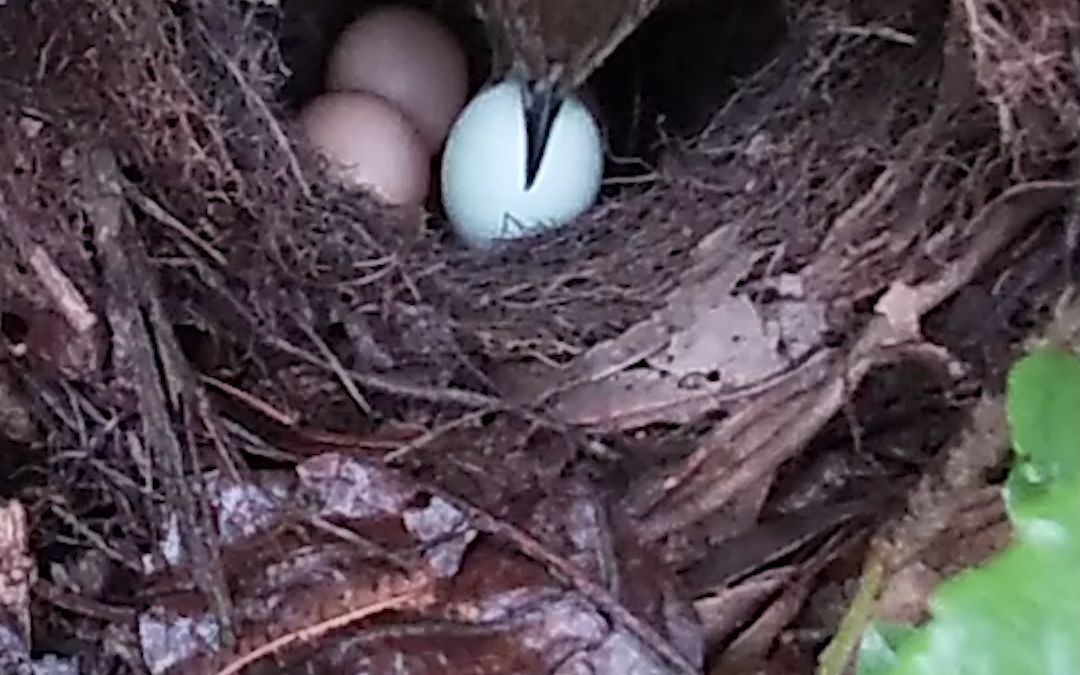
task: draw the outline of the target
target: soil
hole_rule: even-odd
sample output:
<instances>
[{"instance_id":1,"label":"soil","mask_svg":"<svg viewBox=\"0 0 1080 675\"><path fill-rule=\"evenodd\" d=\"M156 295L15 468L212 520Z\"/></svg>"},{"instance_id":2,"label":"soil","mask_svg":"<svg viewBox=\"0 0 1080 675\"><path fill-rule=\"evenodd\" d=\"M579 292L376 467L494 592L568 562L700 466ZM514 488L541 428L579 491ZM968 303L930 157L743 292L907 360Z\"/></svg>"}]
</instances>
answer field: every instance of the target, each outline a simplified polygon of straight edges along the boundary
<instances>
[{"instance_id":1,"label":"soil","mask_svg":"<svg viewBox=\"0 0 1080 675\"><path fill-rule=\"evenodd\" d=\"M10 501L0 515L0 672L161 673L809 673L840 622L873 540L892 547L880 614L919 620L936 580L989 555L1008 538L998 492L1008 448L999 408L1005 370L1026 343L1073 314L1080 212L1076 175L1080 114L1080 7L1070 0L817 2L669 0L642 22L587 81L609 140L607 184L597 205L565 228L484 253L464 249L449 233L435 197L424 209L392 208L328 181L291 121L299 106L316 94L329 41L366 3L235 0L10 0L0 12L0 388L0 490ZM466 3L417 2L447 22L469 48L474 88L486 79L493 59L483 26Z\"/></svg>"}]
</instances>

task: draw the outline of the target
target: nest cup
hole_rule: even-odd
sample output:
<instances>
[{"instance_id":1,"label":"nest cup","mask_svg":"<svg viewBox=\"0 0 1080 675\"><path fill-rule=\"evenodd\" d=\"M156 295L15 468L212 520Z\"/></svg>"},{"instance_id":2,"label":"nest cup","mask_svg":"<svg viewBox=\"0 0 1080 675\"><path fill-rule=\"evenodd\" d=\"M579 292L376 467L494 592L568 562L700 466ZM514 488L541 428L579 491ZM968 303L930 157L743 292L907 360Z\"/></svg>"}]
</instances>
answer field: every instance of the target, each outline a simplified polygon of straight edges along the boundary
<instances>
[{"instance_id":1,"label":"nest cup","mask_svg":"<svg viewBox=\"0 0 1080 675\"><path fill-rule=\"evenodd\" d=\"M17 35L38 48L6 50L5 156L14 170L4 179L5 205L14 220L47 224L25 236L54 249L92 298L95 273L85 249L93 246L68 202L77 180L72 158L94 147L111 147L129 184L151 205L137 212L142 241L156 260L205 259L213 264L167 265L155 270L171 321L214 336L217 357L244 386L276 400L282 393L314 419L343 426L363 421L339 391L329 397L308 363L267 343L273 339L299 341L313 329L349 370L403 373L420 389L512 390L511 370L562 366L595 345L619 335L658 307L695 261L695 247L712 232L737 231L727 255L750 255L758 261L745 281L814 267L832 217L863 195L920 128L941 148L1000 144L1011 165L992 165L985 180L1004 184L1011 172L1033 175L1065 155L1061 142L1078 124L1066 78L1051 69L1006 83L988 60L956 78L1000 93L989 106L975 88L950 90L947 51L963 41L947 6L925 0L899 0L866 10L820 2L795 10L780 3L677 3L659 12L617 50L590 83L609 134L609 182L600 203L565 229L488 254L469 252L452 241L434 203L431 217L389 208L326 182L291 121L300 103L313 95L331 38L361 7L337 3L149 2L93 3L76 11L60 0L47 0L33 13L17 3L5 9L9 43ZM474 89L484 77L489 55L477 21L439 6L431 7L469 44ZM858 275L869 292L900 260L838 274L820 287L825 300L841 296ZM405 405L395 388L382 382L371 395L391 418ZM32 280L11 278L5 301L35 304ZM30 243L10 235L0 260L13 270ZM876 34L836 30L835 16L890 27ZM942 121L951 109L972 112L962 131ZM1049 49L1068 37L1047 30L1031 38ZM942 182L964 199L962 178L944 168ZM1015 26L1025 26L1026 10L1016 10ZM438 398L413 390L406 400Z\"/></svg>"},{"instance_id":2,"label":"nest cup","mask_svg":"<svg viewBox=\"0 0 1080 675\"><path fill-rule=\"evenodd\" d=\"M162 503L183 514L182 494L209 463L223 475L291 464L266 446L306 428L311 453L340 450L331 431L374 438L373 454L394 443L411 464L497 514L516 496L598 467L645 547L675 535L670 557L689 564L708 557L674 549L743 495L761 503L771 487L806 475L792 460L830 420L841 420L847 389L906 344L900 339L868 348L888 313L888 330L918 333L931 310L954 311L944 300L985 267L999 272L1015 262L1005 237L1046 222L1058 204L1047 185L1073 165L1080 125L1080 91L1074 59L1080 5L1071 0L669 1L620 46L587 83L608 138L607 183L599 203L565 228L490 251L472 251L455 242L434 199L426 208L391 208L329 180L293 122L300 107L319 92L328 49L337 31L371 3L229 0L13 0L0 6L0 333L7 353L0 367L0 448L35 452L38 471L11 472L11 494L33 479L27 503L46 504L36 529L42 560L71 558L71 519L47 509L62 503L110 534L109 553L156 550ZM481 25L457 3L417 3L449 24L468 46L473 91L485 79L491 55ZM985 358L988 310L950 347L974 364ZM1043 245L1048 268L1063 269L1070 250L1036 231L1017 250ZM740 453L757 453L766 474L738 485L746 460ZM903 371L883 380L883 400L914 378ZM610 458L640 460L612 477ZM429 441L429 458L401 438Z\"/></svg>"},{"instance_id":3,"label":"nest cup","mask_svg":"<svg viewBox=\"0 0 1080 675\"><path fill-rule=\"evenodd\" d=\"M148 3L132 3L123 34L103 38L107 12L96 10L79 13L64 40L70 50L82 45L113 57L78 63L50 83L77 109L60 111L70 124L86 130L80 137L115 147L126 175L229 261L226 285L251 315L227 319L210 312L198 319L224 335L243 335L264 324L289 333L302 295L306 314L317 329L355 330L357 308L381 307L362 319L384 362L435 377L431 384L479 384L472 367L462 367L462 353L483 370L486 363L535 359L561 363L603 338L613 337L657 304L676 279L695 242L716 225L710 198L679 178L680 166L654 167L661 158L655 117L664 111L654 90L637 120L605 114L616 157L608 172L625 184L609 188L600 204L564 231L506 249L494 258L466 251L450 240L441 222L423 221L327 183L290 122L300 104L315 94L332 36L361 8L287 2L283 10L240 3L222 6L193 2L176 12ZM641 93L626 84L653 42L632 45L594 78L601 110L622 108ZM473 87L481 82L488 58L482 32L467 15L439 13L470 45ZM148 218L147 244L156 253L176 253L176 232ZM163 280L182 297L204 296L203 280L181 273ZM682 101L666 111L694 115L700 130L704 111ZM714 72L686 84L699 90L715 79ZM82 91L90 80L103 82L99 92ZM25 18L37 30L45 29L41 17ZM52 140L49 126L38 145ZM393 257L393 271L381 262Z\"/></svg>"},{"instance_id":4,"label":"nest cup","mask_svg":"<svg viewBox=\"0 0 1080 675\"><path fill-rule=\"evenodd\" d=\"M564 364L596 343L615 337L660 305L688 266L696 244L719 227L738 228L738 245L769 256L769 273L798 270L811 262L832 214L869 185L907 132L930 123L940 99L944 47L952 41L946 9L930 1L893 2L851 20L883 21L911 40L819 38L835 8L819 2L791 17L780 3L683 3L659 12L618 49L590 83L609 134L609 184L600 203L566 229L483 256L464 250L450 239L433 203L433 219L393 210L325 182L290 121L300 103L314 95L331 38L362 6L290 2L281 8L255 3L186 2L176 6L130 1L120 13L94 4L65 21L47 53L10 49L6 71L25 75L9 83L7 154L19 171L8 178L9 207L38 222L65 222L65 153L96 143L114 148L127 177L190 231L190 237L143 212L140 227L154 255L188 255L193 240L213 243L222 284L212 291L198 274L181 268L159 270L176 322L198 322L230 343L249 344L251 333L297 334L296 316L338 340L347 365L363 370L403 369L430 386L490 387L488 376L506 363ZM1019 162L1044 162L1076 115L1056 117L1052 99L998 111L998 116L1047 140ZM483 79L489 56L481 28L468 14L436 11L470 46L473 88ZM67 14L65 3L53 0L32 16L18 4L5 10L25 36L49 36L52 19ZM28 149L13 147L40 118L46 120ZM831 43L839 56L827 65L814 50ZM995 143L994 120L986 116L983 135ZM1009 96L1022 97L1024 89L998 83ZM277 363L283 356L271 349L262 359ZM244 306L244 312L219 311L230 303ZM41 84L29 82L40 70L48 75Z\"/></svg>"}]
</instances>

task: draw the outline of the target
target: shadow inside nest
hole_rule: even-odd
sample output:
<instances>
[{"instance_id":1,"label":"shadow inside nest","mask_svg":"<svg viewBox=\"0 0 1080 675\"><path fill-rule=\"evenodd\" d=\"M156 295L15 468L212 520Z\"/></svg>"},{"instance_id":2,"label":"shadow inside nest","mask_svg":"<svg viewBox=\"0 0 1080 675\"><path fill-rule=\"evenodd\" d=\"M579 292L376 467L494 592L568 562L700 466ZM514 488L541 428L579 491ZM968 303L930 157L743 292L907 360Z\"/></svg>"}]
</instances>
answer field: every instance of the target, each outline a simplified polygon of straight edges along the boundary
<instances>
[{"instance_id":1,"label":"shadow inside nest","mask_svg":"<svg viewBox=\"0 0 1080 675\"><path fill-rule=\"evenodd\" d=\"M857 577L868 534L949 449L973 400L1000 385L1001 364L1048 315L1077 260L1058 234L1074 188L1067 179L1080 117L1067 28L1080 20L1070 2L1021 3L1004 15L992 1L968 3L1015 40L969 47L959 8L929 0L853 3L670 2L643 23L589 80L611 144L601 201L566 228L481 255L450 237L438 207L394 209L328 181L293 123L298 107L318 91L329 38L367 4L46 0L0 7L1 154L10 170L0 177L0 442L6 462L3 563L38 572L33 604L13 599L2 622L13 662L39 655L78 660L82 673L353 672L359 662L370 672L499 672L692 673L764 665L808 673L839 612L814 612L835 583ZM472 87L483 81L490 56L482 29L462 5L415 3L442 16L469 48ZM1042 55L1038 71L1017 67L1017 42Z\"/></svg>"}]
</instances>

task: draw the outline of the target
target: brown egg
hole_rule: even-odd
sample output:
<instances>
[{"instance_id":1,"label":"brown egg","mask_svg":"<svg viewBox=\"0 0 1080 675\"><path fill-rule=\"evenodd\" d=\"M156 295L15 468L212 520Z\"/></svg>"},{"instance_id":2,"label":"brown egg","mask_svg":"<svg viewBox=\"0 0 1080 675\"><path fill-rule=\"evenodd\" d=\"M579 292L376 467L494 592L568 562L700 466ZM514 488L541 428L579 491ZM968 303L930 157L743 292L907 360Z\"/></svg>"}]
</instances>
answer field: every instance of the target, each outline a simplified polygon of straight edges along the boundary
<instances>
[{"instance_id":1,"label":"brown egg","mask_svg":"<svg viewBox=\"0 0 1080 675\"><path fill-rule=\"evenodd\" d=\"M339 38L328 60L325 88L331 91L362 91L376 94L393 103L412 120L433 154L438 152L453 121L464 105L467 93L467 61L464 51L453 33L432 16L413 8L393 6L372 10L354 21Z\"/></svg>"},{"instance_id":2,"label":"brown egg","mask_svg":"<svg viewBox=\"0 0 1080 675\"><path fill-rule=\"evenodd\" d=\"M390 204L422 204L428 192L430 180L430 159L426 145L418 132L398 109L378 96L354 92L340 92L321 95L309 103L300 114L299 121L309 141L327 159L334 178L348 185L368 187Z\"/></svg>"}]
</instances>

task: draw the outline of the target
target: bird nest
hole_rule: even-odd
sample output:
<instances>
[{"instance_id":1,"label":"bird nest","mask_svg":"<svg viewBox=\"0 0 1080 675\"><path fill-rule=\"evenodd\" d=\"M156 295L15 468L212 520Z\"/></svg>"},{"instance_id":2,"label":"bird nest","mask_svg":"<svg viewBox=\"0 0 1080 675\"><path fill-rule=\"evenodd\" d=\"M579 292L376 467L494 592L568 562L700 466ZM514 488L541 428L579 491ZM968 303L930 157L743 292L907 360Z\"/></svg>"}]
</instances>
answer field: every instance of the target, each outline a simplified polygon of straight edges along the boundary
<instances>
[{"instance_id":1,"label":"bird nest","mask_svg":"<svg viewBox=\"0 0 1080 675\"><path fill-rule=\"evenodd\" d=\"M607 76L624 95L618 78L658 72L648 119L613 125L645 129L652 141L630 171L619 167L599 203L565 229L479 254L460 247L437 214L390 208L327 181L293 126L295 80L289 81L282 46L303 41L305 11L250 0L9 1L0 11L0 310L6 359L0 366L0 430L19 468L7 492L19 496L35 516L35 556L63 567L96 551L103 569L135 569L147 579L184 565L189 585L218 620L228 648L212 657L189 649L176 672L208 672L206 663L248 664L309 649L283 639L317 623L298 608L287 619L258 618L243 595L267 595L238 571L236 549L262 554L220 512L230 503L223 482L278 496L298 487L323 495L327 476L359 471L364 460L368 490L336 515L360 518L364 499L395 494L403 523L419 497L451 505L468 526L431 523L410 533L412 552L455 540L462 527L508 545L532 564L525 573L518 557L457 560L457 595L426 596L440 570L437 556L402 561L403 533L312 517L301 524L320 535L259 531L293 561L297 543L332 540L365 549L370 566L331 560L325 547L307 571L344 564L368 604L405 597L384 648L418 654L401 617L447 615L494 593L486 584L493 568L536 590L547 573L578 595L532 597L530 608L595 611L623 647L659 669L641 672L696 672L708 647L747 645L733 638L746 619L725 621L710 599L732 580L702 571L717 568L715 542L747 533L785 489L791 509L810 491L798 479L810 450L888 416L865 401L889 400L910 412L927 400L910 373L889 364L920 362L947 399L961 383L990 384L1072 252L1057 242L1070 187L1065 179L1080 134L1080 85L1074 60L1080 8L1070 0L773 3L782 30L752 19L734 2L727 21L753 37L739 43L746 71L670 72L678 30L691 30L694 7L658 14L614 56ZM147 643L146 625L170 625L113 605L151 593L143 582L51 580L41 614L55 637L138 618L147 661L172 662ZM495 650L480 633L416 623L447 642L495 652L516 650L506 636ZM634 600L603 579L607 564L649 560L627 572ZM589 657L565 647L560 663L591 657L594 672L621 672L594 649ZM81 646L99 664L132 657L120 647ZM547 672L557 666L537 651L516 672ZM986 321L985 307L1009 304L1009 317ZM340 640L325 660L363 648ZM508 608L484 616L529 623ZM184 556L156 544L174 533ZM654 120L658 112L683 122L681 130ZM536 645L556 639L534 625Z\"/></svg>"}]
</instances>

